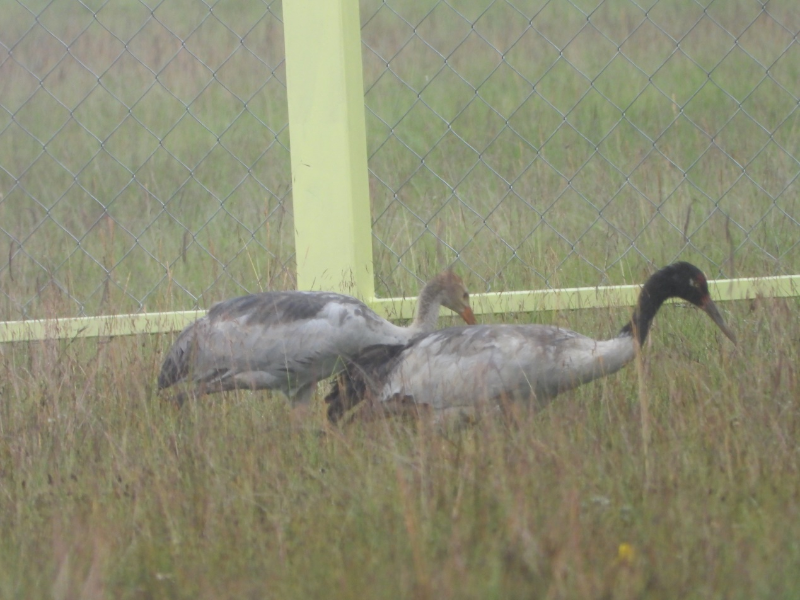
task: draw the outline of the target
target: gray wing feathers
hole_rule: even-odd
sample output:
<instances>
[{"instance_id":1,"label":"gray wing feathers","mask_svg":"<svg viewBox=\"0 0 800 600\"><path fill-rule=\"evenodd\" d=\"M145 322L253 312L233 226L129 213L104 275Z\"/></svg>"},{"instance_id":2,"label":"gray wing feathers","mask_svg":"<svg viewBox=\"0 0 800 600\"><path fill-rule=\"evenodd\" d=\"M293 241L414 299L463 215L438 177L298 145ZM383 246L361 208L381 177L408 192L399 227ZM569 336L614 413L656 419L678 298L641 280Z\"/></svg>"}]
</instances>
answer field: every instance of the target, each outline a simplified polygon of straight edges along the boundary
<instances>
[{"instance_id":1,"label":"gray wing feathers","mask_svg":"<svg viewBox=\"0 0 800 600\"><path fill-rule=\"evenodd\" d=\"M194 383L213 384L207 391L219 391L237 388L262 389L279 389L292 396L341 369L342 359L356 354L369 345L407 343L409 332L380 318L360 301L344 295L315 292L268 292L229 300L214 305L207 316L198 320L183 331L168 354L159 377L159 389L191 379Z\"/></svg>"},{"instance_id":2,"label":"gray wing feathers","mask_svg":"<svg viewBox=\"0 0 800 600\"><path fill-rule=\"evenodd\" d=\"M501 398L544 401L564 391L618 369L629 360L630 342L612 340L602 343L571 331L549 326L533 325L529 326L497 325L450 328L418 337L404 350L392 371L386 376L379 397L383 402L398 396L412 396L417 403L429 404L436 410L473 405L480 401Z\"/></svg>"},{"instance_id":3,"label":"gray wing feathers","mask_svg":"<svg viewBox=\"0 0 800 600\"><path fill-rule=\"evenodd\" d=\"M208 315L212 322L220 320L240 320L244 323L265 326L293 323L316 318L331 303L347 308L367 319L378 322L383 321L364 304L355 298L340 294L319 292L292 292L266 292L235 298L218 303L213 306Z\"/></svg>"}]
</instances>

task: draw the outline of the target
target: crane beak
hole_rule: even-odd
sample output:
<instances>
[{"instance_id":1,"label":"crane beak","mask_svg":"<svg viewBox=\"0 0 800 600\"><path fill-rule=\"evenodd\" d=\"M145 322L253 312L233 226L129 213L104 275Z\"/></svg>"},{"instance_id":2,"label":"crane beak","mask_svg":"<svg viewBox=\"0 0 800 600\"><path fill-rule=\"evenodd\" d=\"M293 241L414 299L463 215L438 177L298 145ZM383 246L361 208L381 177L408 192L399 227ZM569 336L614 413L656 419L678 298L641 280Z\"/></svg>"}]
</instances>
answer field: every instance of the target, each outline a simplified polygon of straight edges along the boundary
<instances>
[{"instance_id":1,"label":"crane beak","mask_svg":"<svg viewBox=\"0 0 800 600\"><path fill-rule=\"evenodd\" d=\"M472 310L470 306L466 306L459 314L465 322L469 325L473 325L477 323L476 319Z\"/></svg>"},{"instance_id":2,"label":"crane beak","mask_svg":"<svg viewBox=\"0 0 800 600\"><path fill-rule=\"evenodd\" d=\"M737 343L736 337L732 330L728 327L714 302L713 302L709 296L706 301L702 304L702 308L710 317L727 337L735 344Z\"/></svg>"}]
</instances>

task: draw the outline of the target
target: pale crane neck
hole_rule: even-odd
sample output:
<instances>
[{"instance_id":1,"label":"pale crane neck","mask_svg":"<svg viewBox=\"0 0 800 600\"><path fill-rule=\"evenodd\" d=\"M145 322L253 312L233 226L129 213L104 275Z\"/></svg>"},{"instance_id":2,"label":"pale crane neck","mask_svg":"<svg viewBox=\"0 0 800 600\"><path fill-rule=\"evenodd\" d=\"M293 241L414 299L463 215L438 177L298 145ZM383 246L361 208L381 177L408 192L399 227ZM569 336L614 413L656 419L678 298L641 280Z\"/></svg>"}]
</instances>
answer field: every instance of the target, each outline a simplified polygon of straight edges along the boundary
<instances>
[{"instance_id":1,"label":"pale crane neck","mask_svg":"<svg viewBox=\"0 0 800 600\"><path fill-rule=\"evenodd\" d=\"M419 296L414 319L409 328L412 330L414 335L421 333L428 333L434 331L437 326L440 306L442 302L441 297L443 293L443 289L440 283L434 279L426 284Z\"/></svg>"}]
</instances>

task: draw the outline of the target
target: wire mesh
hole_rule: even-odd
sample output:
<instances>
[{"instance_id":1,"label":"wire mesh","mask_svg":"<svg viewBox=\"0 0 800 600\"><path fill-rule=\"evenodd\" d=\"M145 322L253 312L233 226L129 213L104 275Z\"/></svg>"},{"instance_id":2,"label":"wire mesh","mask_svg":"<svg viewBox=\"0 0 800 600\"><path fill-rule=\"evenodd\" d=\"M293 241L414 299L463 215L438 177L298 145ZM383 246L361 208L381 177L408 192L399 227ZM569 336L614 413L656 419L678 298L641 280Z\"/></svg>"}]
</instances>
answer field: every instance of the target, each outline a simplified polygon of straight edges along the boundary
<instances>
[{"instance_id":1,"label":"wire mesh","mask_svg":"<svg viewBox=\"0 0 800 600\"><path fill-rule=\"evenodd\" d=\"M292 287L294 275L286 98L280 2L135 1L4 2L0 35L0 242L7 250L0 267L1 320L45 315L76 316L204 306L214 299L266 287Z\"/></svg>"},{"instance_id":2,"label":"wire mesh","mask_svg":"<svg viewBox=\"0 0 800 600\"><path fill-rule=\"evenodd\" d=\"M790 1L725 0L448 0L422 1L378 0L362 4L364 57L375 240L379 293L389 293L401 282L430 270L424 249L435 247L439 262L459 261L467 272L474 292L638 282L652 267L681 259L693 261L715 278L800 273L800 210L797 203L800 48L797 39L800 17Z\"/></svg>"},{"instance_id":3,"label":"wire mesh","mask_svg":"<svg viewBox=\"0 0 800 600\"><path fill-rule=\"evenodd\" d=\"M678 259L692 260L713 277L800 273L800 210L797 205L800 113L800 15L788 0L361 0L361 14L376 281L379 296L414 293L420 281L449 262L459 262L473 292L637 282L647 269ZM0 320L191 308L247 291L295 287L293 232L281 3L267 0L83 0L5 1L0 29L0 241Z\"/></svg>"}]
</instances>

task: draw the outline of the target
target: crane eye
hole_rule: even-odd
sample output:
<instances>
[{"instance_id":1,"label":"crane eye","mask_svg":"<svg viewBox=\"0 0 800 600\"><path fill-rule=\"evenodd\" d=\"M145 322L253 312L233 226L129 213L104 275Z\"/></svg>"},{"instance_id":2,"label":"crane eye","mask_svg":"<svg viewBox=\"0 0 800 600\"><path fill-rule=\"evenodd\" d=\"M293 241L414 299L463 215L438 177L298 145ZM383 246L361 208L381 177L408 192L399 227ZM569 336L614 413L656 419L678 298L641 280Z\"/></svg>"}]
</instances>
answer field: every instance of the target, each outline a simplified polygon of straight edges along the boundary
<instances>
[{"instance_id":1,"label":"crane eye","mask_svg":"<svg viewBox=\"0 0 800 600\"><path fill-rule=\"evenodd\" d=\"M465 301L469 299L469 295L468 292L464 292L463 297L463 298Z\"/></svg>"}]
</instances>

